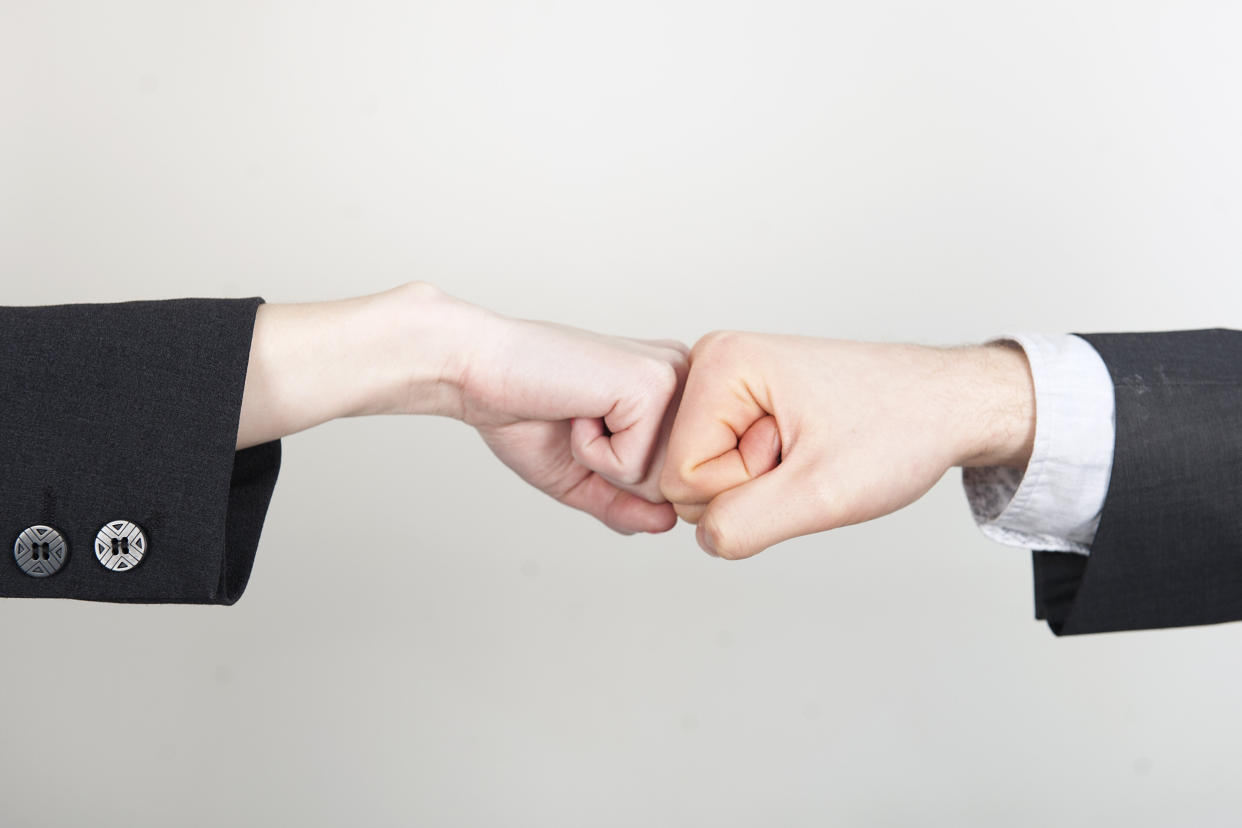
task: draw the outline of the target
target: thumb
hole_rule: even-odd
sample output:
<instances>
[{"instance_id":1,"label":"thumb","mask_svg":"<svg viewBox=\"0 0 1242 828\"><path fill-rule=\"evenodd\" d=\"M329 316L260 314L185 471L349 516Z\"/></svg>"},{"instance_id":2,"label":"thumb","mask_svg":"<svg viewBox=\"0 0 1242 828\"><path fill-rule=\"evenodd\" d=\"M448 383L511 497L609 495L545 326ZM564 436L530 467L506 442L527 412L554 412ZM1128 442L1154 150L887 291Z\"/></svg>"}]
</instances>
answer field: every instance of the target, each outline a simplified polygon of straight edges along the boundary
<instances>
[{"instance_id":1,"label":"thumb","mask_svg":"<svg viewBox=\"0 0 1242 828\"><path fill-rule=\"evenodd\" d=\"M769 472L780 463L782 448L782 440L775 416L768 415L756 421L744 432L738 442L738 451L743 465L750 478L755 478Z\"/></svg>"},{"instance_id":2,"label":"thumb","mask_svg":"<svg viewBox=\"0 0 1242 828\"><path fill-rule=\"evenodd\" d=\"M728 559L740 559L750 557L777 543L791 538L826 530L837 525L831 499L812 475L809 466L787 460L769 472L720 494L709 502L698 523L696 538L701 547L711 555Z\"/></svg>"},{"instance_id":3,"label":"thumb","mask_svg":"<svg viewBox=\"0 0 1242 828\"><path fill-rule=\"evenodd\" d=\"M771 471L780 463L782 450L781 436L774 416L768 415L751 424L738 440L737 448L695 470L695 474L700 486L705 482L717 487L699 502L675 502L674 506L679 517L690 523L698 523L704 513L712 495L754 479ZM711 478L705 476L710 471Z\"/></svg>"}]
</instances>

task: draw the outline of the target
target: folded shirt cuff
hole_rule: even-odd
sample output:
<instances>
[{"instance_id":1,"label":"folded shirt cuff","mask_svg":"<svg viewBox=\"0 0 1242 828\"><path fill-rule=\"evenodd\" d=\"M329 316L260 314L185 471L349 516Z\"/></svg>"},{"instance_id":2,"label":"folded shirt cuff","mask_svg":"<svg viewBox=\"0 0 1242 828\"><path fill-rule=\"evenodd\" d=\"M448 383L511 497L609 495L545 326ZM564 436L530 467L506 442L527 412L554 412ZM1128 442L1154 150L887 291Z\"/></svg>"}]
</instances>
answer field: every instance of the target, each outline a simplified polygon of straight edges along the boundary
<instances>
[{"instance_id":1,"label":"folded shirt cuff","mask_svg":"<svg viewBox=\"0 0 1242 828\"><path fill-rule=\"evenodd\" d=\"M1031 549L1088 554L1107 494L1112 465L1115 427L1113 385L1106 365L1092 346L1076 335L1007 334L994 341L1015 341L1026 352L1035 385L1036 431L1032 456L1025 470L996 467L963 468L962 480L975 522L986 536L1000 543Z\"/></svg>"}]
</instances>

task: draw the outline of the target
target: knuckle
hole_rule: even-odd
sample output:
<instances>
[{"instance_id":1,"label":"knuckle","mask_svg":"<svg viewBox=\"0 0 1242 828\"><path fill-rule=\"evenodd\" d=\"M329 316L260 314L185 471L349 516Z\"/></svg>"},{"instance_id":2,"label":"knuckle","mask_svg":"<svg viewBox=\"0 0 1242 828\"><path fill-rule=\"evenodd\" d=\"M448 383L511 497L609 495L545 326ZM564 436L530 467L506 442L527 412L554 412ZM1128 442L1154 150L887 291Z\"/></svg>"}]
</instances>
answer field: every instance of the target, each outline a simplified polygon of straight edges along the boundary
<instances>
[{"instance_id":1,"label":"knuckle","mask_svg":"<svg viewBox=\"0 0 1242 828\"><path fill-rule=\"evenodd\" d=\"M645 475L641 480L637 481L632 488L631 493L650 503L658 504L668 502L661 493L658 480L652 475Z\"/></svg>"},{"instance_id":2,"label":"knuckle","mask_svg":"<svg viewBox=\"0 0 1242 828\"><path fill-rule=\"evenodd\" d=\"M804 482L803 490L809 501L809 505L818 524L825 529L836 528L849 522L844 494L840 487L827 480L812 477Z\"/></svg>"},{"instance_id":3,"label":"knuckle","mask_svg":"<svg viewBox=\"0 0 1242 828\"><path fill-rule=\"evenodd\" d=\"M691 360L697 360L723 349L737 336L737 332L726 330L714 330L700 337L691 350Z\"/></svg>"},{"instance_id":4,"label":"knuckle","mask_svg":"<svg viewBox=\"0 0 1242 828\"><path fill-rule=\"evenodd\" d=\"M673 339L659 339L657 340L652 340L650 344L664 351L672 352L683 356L688 356L690 349L687 345L679 340Z\"/></svg>"},{"instance_id":5,"label":"knuckle","mask_svg":"<svg viewBox=\"0 0 1242 828\"><path fill-rule=\"evenodd\" d=\"M689 350L685 349L670 356L668 363L673 370L677 386L684 382L689 372L690 366Z\"/></svg>"},{"instance_id":6,"label":"knuckle","mask_svg":"<svg viewBox=\"0 0 1242 828\"><path fill-rule=\"evenodd\" d=\"M674 510L677 516L684 521L690 524L697 524L701 517L703 512L703 506L692 504L678 504L674 506Z\"/></svg>"},{"instance_id":7,"label":"knuckle","mask_svg":"<svg viewBox=\"0 0 1242 828\"><path fill-rule=\"evenodd\" d=\"M634 486L640 483L646 475L646 469L637 461L631 460L623 463L616 473L616 479L619 484L626 486Z\"/></svg>"},{"instance_id":8,"label":"knuckle","mask_svg":"<svg viewBox=\"0 0 1242 828\"><path fill-rule=\"evenodd\" d=\"M704 476L699 469L696 461L688 457L676 470L676 477L682 489L683 499L688 500L706 499L712 493L707 491L704 481Z\"/></svg>"},{"instance_id":9,"label":"knuckle","mask_svg":"<svg viewBox=\"0 0 1242 828\"><path fill-rule=\"evenodd\" d=\"M666 464L662 470L659 479L659 487L662 497L675 504L689 501L690 487L684 475L678 467L672 464Z\"/></svg>"},{"instance_id":10,"label":"knuckle","mask_svg":"<svg viewBox=\"0 0 1242 828\"><path fill-rule=\"evenodd\" d=\"M645 368L648 378L647 382L648 386L657 396L661 402L666 402L675 392L681 380L676 366L671 360L656 358L650 358Z\"/></svg>"},{"instance_id":11,"label":"knuckle","mask_svg":"<svg viewBox=\"0 0 1242 828\"><path fill-rule=\"evenodd\" d=\"M728 330L719 330L708 333L698 340L691 352L689 359L691 366L710 365L723 365L737 361L747 348L751 335L743 332Z\"/></svg>"},{"instance_id":12,"label":"knuckle","mask_svg":"<svg viewBox=\"0 0 1242 828\"><path fill-rule=\"evenodd\" d=\"M748 551L744 543L744 539L736 532L723 525L717 516L713 514L704 517L700 524L700 528L707 543L718 557L730 560L737 560L748 556Z\"/></svg>"}]
</instances>

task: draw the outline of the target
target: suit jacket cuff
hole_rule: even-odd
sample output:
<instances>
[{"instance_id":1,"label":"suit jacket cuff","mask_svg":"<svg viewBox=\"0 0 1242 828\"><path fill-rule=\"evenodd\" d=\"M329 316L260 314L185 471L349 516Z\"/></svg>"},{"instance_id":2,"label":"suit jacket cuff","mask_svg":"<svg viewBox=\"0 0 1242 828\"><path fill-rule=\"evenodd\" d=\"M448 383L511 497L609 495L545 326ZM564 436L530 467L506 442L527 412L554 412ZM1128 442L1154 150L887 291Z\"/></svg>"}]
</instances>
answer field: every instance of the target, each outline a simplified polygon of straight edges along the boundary
<instances>
[{"instance_id":1,"label":"suit jacket cuff","mask_svg":"<svg viewBox=\"0 0 1242 828\"><path fill-rule=\"evenodd\" d=\"M0 385L7 393L0 407L0 436L5 474L0 483L0 587L0 596L67 598L116 602L233 604L246 587L280 464L280 440L236 451L236 436L256 311L263 298L195 299L0 308ZM65 538L70 551L61 570L37 579L21 572L11 546L26 526L50 525ZM107 522L130 520L146 533L149 547L139 565L116 573L102 566L94 554L95 535Z\"/></svg>"},{"instance_id":2,"label":"suit jacket cuff","mask_svg":"<svg viewBox=\"0 0 1242 828\"><path fill-rule=\"evenodd\" d=\"M1044 551L1033 552L1036 612L1058 635L1207 624L1242 619L1242 394L1242 332L1219 330L1084 335L1107 364L1114 386L1116 421L1114 459L1109 488L1089 557Z\"/></svg>"}]
</instances>

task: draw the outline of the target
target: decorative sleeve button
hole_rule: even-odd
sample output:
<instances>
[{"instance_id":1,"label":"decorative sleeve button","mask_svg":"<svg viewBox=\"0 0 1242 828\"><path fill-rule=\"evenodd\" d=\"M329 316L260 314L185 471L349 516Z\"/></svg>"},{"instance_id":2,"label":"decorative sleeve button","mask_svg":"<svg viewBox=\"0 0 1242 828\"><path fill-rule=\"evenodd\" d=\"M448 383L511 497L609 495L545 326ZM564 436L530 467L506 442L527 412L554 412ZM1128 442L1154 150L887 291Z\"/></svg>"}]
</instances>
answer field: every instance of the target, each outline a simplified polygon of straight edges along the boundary
<instances>
[{"instance_id":1,"label":"decorative sleeve button","mask_svg":"<svg viewBox=\"0 0 1242 828\"><path fill-rule=\"evenodd\" d=\"M95 542L95 555L99 562L106 568L115 572L124 572L132 569L139 564L148 551L148 541L143 531L133 522L122 520L108 522L98 532Z\"/></svg>"},{"instance_id":2,"label":"decorative sleeve button","mask_svg":"<svg viewBox=\"0 0 1242 828\"><path fill-rule=\"evenodd\" d=\"M45 525L33 525L22 531L14 545L14 556L18 566L25 574L34 577L47 577L60 570L68 559L68 546L63 537L56 529Z\"/></svg>"}]
</instances>

